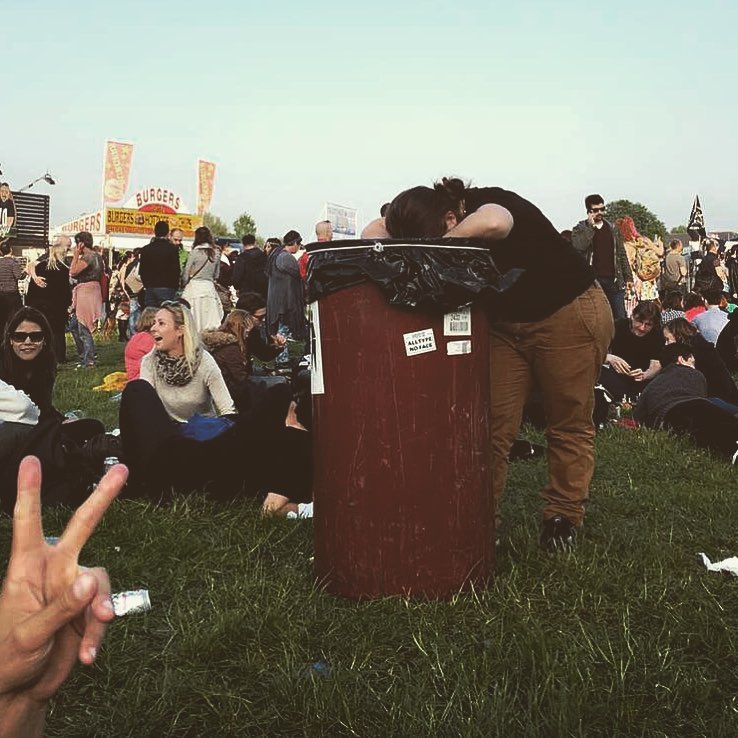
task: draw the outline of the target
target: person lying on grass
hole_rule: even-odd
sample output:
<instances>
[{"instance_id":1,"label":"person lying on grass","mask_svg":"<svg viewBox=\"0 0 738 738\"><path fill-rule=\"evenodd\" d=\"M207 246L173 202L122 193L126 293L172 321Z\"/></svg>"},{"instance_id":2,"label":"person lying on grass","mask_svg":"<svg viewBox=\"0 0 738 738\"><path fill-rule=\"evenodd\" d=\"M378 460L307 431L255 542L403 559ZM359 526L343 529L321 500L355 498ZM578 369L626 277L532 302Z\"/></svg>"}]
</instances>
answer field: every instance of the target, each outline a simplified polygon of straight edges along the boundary
<instances>
[{"instance_id":1,"label":"person lying on grass","mask_svg":"<svg viewBox=\"0 0 738 738\"><path fill-rule=\"evenodd\" d=\"M707 398L707 383L704 375L695 368L695 359L692 347L681 343L671 343L663 349L660 359L662 370L643 390L633 410L633 416L640 423L648 427L669 429L677 433L687 435L695 445L708 449L735 462L738 457L738 408L718 398Z\"/></svg>"},{"instance_id":2,"label":"person lying on grass","mask_svg":"<svg viewBox=\"0 0 738 738\"><path fill-rule=\"evenodd\" d=\"M80 552L106 511L125 483L127 471L123 465L114 466L102 479L96 489L73 516L57 544L51 546L45 541L42 528L40 491L42 478L40 461L34 457L26 457L20 464L17 481L17 500L14 512L11 554L0 598L0 736L42 736L49 701L70 673L78 659L83 665L91 665L97 658L107 625L115 616L110 594L110 582L105 569L81 567L78 562Z\"/></svg>"},{"instance_id":3,"label":"person lying on grass","mask_svg":"<svg viewBox=\"0 0 738 738\"><path fill-rule=\"evenodd\" d=\"M245 494L254 496L262 492L276 492L297 503L310 500L311 454L309 434L290 423L288 412L292 399L290 385L278 385L256 406L243 413L237 412L221 372L212 356L204 350L185 300L164 302L157 312L151 331L156 346L141 362L141 379L128 383L122 395L120 410L120 430L124 457L131 470L131 493L158 496L174 488L189 491L205 488L210 497L225 500Z\"/></svg>"}]
</instances>

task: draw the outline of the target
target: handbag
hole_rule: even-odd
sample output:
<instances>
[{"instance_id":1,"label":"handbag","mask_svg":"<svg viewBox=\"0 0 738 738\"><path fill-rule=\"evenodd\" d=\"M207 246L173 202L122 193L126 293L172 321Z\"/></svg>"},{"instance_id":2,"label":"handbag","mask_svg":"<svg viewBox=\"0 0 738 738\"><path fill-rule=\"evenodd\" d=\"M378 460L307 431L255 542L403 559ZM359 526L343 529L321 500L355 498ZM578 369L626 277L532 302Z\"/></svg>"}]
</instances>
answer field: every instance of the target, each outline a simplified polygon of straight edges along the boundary
<instances>
[{"instance_id":1,"label":"handbag","mask_svg":"<svg viewBox=\"0 0 738 738\"><path fill-rule=\"evenodd\" d=\"M139 264L137 264L126 277L125 282L126 286L130 289L132 295L136 295L143 289L144 285L139 276Z\"/></svg>"}]
</instances>

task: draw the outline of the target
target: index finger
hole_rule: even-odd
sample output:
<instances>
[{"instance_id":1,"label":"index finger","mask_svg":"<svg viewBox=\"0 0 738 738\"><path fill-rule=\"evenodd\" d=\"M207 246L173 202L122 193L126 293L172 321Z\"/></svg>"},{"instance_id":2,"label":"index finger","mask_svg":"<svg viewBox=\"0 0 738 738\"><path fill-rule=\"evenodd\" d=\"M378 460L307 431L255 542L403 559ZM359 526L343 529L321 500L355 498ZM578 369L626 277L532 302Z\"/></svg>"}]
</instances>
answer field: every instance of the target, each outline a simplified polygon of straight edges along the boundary
<instances>
[{"instance_id":1,"label":"index finger","mask_svg":"<svg viewBox=\"0 0 738 738\"><path fill-rule=\"evenodd\" d=\"M124 485L128 476L128 468L121 464L112 467L101 480L94 491L73 515L59 541L58 548L70 550L75 553L79 553L93 532L106 511Z\"/></svg>"},{"instance_id":2,"label":"index finger","mask_svg":"<svg viewBox=\"0 0 738 738\"><path fill-rule=\"evenodd\" d=\"M41 482L41 466L37 457L27 456L20 463L18 475L17 497L13 517L12 555L14 556L31 550L41 542L43 535L42 531L40 494Z\"/></svg>"}]
</instances>

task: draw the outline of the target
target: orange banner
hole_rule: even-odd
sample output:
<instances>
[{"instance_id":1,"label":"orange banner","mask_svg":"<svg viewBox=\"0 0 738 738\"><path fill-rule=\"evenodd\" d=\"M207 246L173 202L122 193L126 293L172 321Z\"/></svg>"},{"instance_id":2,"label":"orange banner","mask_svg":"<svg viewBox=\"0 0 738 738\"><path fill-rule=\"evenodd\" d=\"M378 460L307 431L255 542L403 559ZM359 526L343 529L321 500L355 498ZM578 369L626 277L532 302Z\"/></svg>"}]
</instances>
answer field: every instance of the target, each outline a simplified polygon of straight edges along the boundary
<instances>
[{"instance_id":1,"label":"orange banner","mask_svg":"<svg viewBox=\"0 0 738 738\"><path fill-rule=\"evenodd\" d=\"M127 193L133 152L133 144L107 140L105 147L103 194L103 205L120 203Z\"/></svg>"},{"instance_id":2,"label":"orange banner","mask_svg":"<svg viewBox=\"0 0 738 738\"><path fill-rule=\"evenodd\" d=\"M197 212L198 215L203 215L209 210L213 193L216 164L203 160L198 160L198 179Z\"/></svg>"}]
</instances>

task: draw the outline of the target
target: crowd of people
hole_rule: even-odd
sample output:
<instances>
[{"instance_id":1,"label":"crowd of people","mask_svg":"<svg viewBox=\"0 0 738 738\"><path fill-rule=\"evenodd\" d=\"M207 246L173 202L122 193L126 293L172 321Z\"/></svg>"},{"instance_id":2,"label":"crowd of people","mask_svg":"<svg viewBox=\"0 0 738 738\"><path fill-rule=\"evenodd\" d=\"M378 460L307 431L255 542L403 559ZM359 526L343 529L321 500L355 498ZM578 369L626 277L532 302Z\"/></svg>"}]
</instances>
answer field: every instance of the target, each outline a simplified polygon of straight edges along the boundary
<instances>
[{"instance_id":1,"label":"crowd of people","mask_svg":"<svg viewBox=\"0 0 738 738\"><path fill-rule=\"evenodd\" d=\"M111 455L124 459L131 472L125 494L161 499L174 489L204 487L220 499L243 495L263 498L266 510L299 508L307 516L311 499L310 402L293 388L299 381L288 348L303 356L307 329L304 298L305 286L298 261L302 238L295 230L260 247L252 234L242 237L243 250L220 247L206 226L196 229L190 251L183 247L183 233L160 220L148 245L117 257L109 268L88 232L58 237L41 258L25 267L29 279L24 306L17 285L23 277L19 262L8 254L5 273L18 298L4 302L3 344L0 359L0 504L9 513L15 487L14 472L21 457L34 452L44 463L44 502L78 504L89 491L90 479L99 478L104 457ZM58 364L67 361L66 331L73 337L80 372L97 365L96 338L108 329L123 342L127 382L120 403L119 437L111 436L96 419L70 420L54 407L53 394ZM279 461L286 453L295 462L287 466Z\"/></svg>"},{"instance_id":2,"label":"crowd of people","mask_svg":"<svg viewBox=\"0 0 738 738\"><path fill-rule=\"evenodd\" d=\"M77 460L113 449L130 467L128 493L160 496L184 485L202 487L221 499L238 494L261 495L270 510L275 499L306 506L310 501L310 402L294 388L289 348L306 341L305 281L308 261L297 230L259 245L253 233L243 237L239 250L220 243L205 226L195 230L191 248L184 248L184 233L161 220L145 247L121 254L109 266L88 232L58 237L44 256L26 267L30 280L23 308L12 293L23 275L11 254L0 257L0 295L6 323L0 369L9 412L0 434L11 440L0 453L12 459L30 448L53 449L56 437L78 449ZM572 545L582 524L594 462L594 431L623 409L635 405L634 415L647 425L662 426L675 409L653 411L654 399L670 395L664 377L685 375L663 367L680 363L669 343L690 354L681 358L704 379L704 398L723 413L738 405L738 391L730 373L738 367L738 323L731 319L734 293L730 264L736 253L721 254L717 244L709 241L693 280L678 239L667 246L641 235L630 216L609 223L603 198L595 193L584 199L587 216L568 233L559 233L537 207L515 193L498 188L470 188L458 179L446 179L432 187L416 187L399 194L365 230L364 237L419 238L455 237L484 239L498 268L523 274L511 287L490 299L492 361L491 458L494 506L499 509L510 451L533 388L540 390L547 429L549 472L542 535L544 545ZM121 397L118 446L93 423L68 423L52 402L56 365L66 360L66 331L73 336L80 371L96 365L95 337L106 327L123 342L127 383ZM316 227L317 240L331 239L331 223L322 220ZM255 361L273 363L266 375L255 376ZM236 449L247 449L248 464L233 464ZM9 500L12 479L5 477L2 493ZM696 429L692 437L703 446L706 435ZM294 464L280 464L286 453Z\"/></svg>"}]
</instances>

